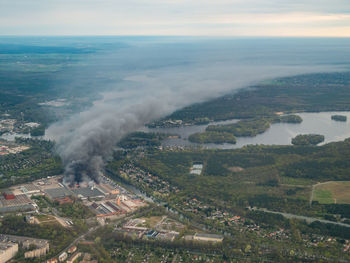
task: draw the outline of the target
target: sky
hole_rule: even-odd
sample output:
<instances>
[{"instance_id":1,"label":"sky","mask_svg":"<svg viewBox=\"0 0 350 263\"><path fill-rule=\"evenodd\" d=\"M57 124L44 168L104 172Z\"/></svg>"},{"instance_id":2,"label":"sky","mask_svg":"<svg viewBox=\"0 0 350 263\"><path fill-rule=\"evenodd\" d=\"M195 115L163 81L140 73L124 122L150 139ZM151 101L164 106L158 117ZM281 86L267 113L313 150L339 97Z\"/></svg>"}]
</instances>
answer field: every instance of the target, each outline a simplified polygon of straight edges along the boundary
<instances>
[{"instance_id":1,"label":"sky","mask_svg":"<svg viewBox=\"0 0 350 263\"><path fill-rule=\"evenodd\" d=\"M304 37L350 37L350 0L0 0L0 35L141 35L194 36L249 36Z\"/></svg>"}]
</instances>

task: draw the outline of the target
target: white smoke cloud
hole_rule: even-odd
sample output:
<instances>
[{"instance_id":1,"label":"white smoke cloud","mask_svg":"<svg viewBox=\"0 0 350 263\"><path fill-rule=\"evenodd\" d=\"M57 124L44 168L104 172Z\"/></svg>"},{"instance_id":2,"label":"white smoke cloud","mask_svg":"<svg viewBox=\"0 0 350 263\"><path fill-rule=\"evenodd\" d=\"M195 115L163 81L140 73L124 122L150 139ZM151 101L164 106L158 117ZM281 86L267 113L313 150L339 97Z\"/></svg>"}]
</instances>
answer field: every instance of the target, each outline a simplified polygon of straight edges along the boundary
<instances>
[{"instance_id":1,"label":"white smoke cloud","mask_svg":"<svg viewBox=\"0 0 350 263\"><path fill-rule=\"evenodd\" d=\"M86 111L73 115L68 119L52 125L47 131L47 136L57 142L57 150L63 160L67 182L81 181L90 178L98 181L98 176L103 170L105 161L111 154L116 143L128 133L137 130L147 123L167 115L180 108L230 93L257 83L263 80L305 73L321 72L339 70L338 67L326 65L321 66L313 63L296 63L289 65L290 61L276 61L272 63L262 59L259 54L251 54L249 51L234 58L228 58L219 50L214 50L209 54L205 52L200 54L199 58L195 59L193 55L188 58L186 63L178 58L189 53L185 51L175 55L160 56L153 52L151 57L157 62L144 61L147 57L141 51L138 62L142 61L145 65L140 66L135 70L123 71L124 81L116 83L116 86L103 93L103 98L95 102L93 107ZM107 59L110 66L110 61L121 57L114 57L110 54ZM130 52L130 60L135 59L135 54ZM127 55L123 54L125 61L129 61ZM207 56L206 60L201 56Z\"/></svg>"}]
</instances>

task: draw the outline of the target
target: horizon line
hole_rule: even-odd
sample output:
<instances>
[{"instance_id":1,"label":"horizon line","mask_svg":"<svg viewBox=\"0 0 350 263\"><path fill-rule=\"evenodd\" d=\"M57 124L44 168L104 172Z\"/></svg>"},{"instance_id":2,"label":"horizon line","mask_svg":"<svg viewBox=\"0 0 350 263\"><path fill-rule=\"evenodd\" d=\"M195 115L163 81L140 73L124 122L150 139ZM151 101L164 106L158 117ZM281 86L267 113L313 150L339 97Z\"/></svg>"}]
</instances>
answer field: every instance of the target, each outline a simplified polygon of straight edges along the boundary
<instances>
[{"instance_id":1,"label":"horizon line","mask_svg":"<svg viewBox=\"0 0 350 263\"><path fill-rule=\"evenodd\" d=\"M110 34L102 35L86 34L82 35L76 34L77 35L71 34L61 34L53 35L47 34L49 35L41 34L13 34L15 35L3 34L5 35L0 34L0 37L169 37L200 38L309 38L307 39L318 38L350 39L350 36L307 36L298 35L292 36L288 36L266 35L249 35L245 36L237 35L184 35L142 35L141 34L127 35Z\"/></svg>"}]
</instances>

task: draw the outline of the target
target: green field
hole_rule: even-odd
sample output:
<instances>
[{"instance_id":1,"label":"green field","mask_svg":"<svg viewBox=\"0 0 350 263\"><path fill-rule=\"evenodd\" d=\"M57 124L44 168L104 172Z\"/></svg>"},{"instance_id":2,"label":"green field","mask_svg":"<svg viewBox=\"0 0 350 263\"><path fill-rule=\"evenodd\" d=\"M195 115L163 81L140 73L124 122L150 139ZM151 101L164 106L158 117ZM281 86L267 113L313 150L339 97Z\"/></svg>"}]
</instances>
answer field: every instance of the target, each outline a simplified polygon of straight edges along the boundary
<instances>
[{"instance_id":1,"label":"green field","mask_svg":"<svg viewBox=\"0 0 350 263\"><path fill-rule=\"evenodd\" d=\"M350 181L345 181L337 182L331 181L333 182L329 182L321 184L316 185L315 188L314 196L313 201L317 201L322 204L330 204L334 203L341 204L350 204Z\"/></svg>"},{"instance_id":2,"label":"green field","mask_svg":"<svg viewBox=\"0 0 350 263\"><path fill-rule=\"evenodd\" d=\"M317 201L322 204L330 204L334 203L334 199L331 192L327 190L316 189L314 195L314 200Z\"/></svg>"}]
</instances>

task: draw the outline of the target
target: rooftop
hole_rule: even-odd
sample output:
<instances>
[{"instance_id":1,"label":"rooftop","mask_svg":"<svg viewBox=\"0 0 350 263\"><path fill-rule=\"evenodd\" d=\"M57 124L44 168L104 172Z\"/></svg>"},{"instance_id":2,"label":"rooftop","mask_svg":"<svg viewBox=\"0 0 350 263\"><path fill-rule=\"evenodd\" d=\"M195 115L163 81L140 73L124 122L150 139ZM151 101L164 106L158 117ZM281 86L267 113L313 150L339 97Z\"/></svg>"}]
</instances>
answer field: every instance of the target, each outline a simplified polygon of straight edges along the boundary
<instances>
[{"instance_id":1,"label":"rooftop","mask_svg":"<svg viewBox=\"0 0 350 263\"><path fill-rule=\"evenodd\" d=\"M40 189L36 186L33 184L26 184L21 187L25 193L28 192L36 191L40 191Z\"/></svg>"},{"instance_id":2,"label":"rooftop","mask_svg":"<svg viewBox=\"0 0 350 263\"><path fill-rule=\"evenodd\" d=\"M67 189L63 187L59 187L61 188L56 188L46 189L45 191L50 197L54 199L56 198L60 198L71 195L71 194L68 189Z\"/></svg>"},{"instance_id":3,"label":"rooftop","mask_svg":"<svg viewBox=\"0 0 350 263\"><path fill-rule=\"evenodd\" d=\"M16 244L17 243L8 242L0 241L0 253L1 253L11 247L15 246Z\"/></svg>"},{"instance_id":4,"label":"rooftop","mask_svg":"<svg viewBox=\"0 0 350 263\"><path fill-rule=\"evenodd\" d=\"M87 188L82 188L72 189L72 192L77 195L82 195L82 196L87 198L92 197L98 197L102 196L103 198L104 194L101 191L96 188L95 188L85 187Z\"/></svg>"},{"instance_id":5,"label":"rooftop","mask_svg":"<svg viewBox=\"0 0 350 263\"><path fill-rule=\"evenodd\" d=\"M23 205L30 204L33 202L24 194L20 194L22 195L16 195L14 199L7 200L2 196L0 196L0 207L5 207L18 206Z\"/></svg>"},{"instance_id":6,"label":"rooftop","mask_svg":"<svg viewBox=\"0 0 350 263\"><path fill-rule=\"evenodd\" d=\"M39 247L41 246L49 243L49 241L44 239L33 238L29 237L23 236L10 235L0 234L0 243L3 242L17 242L22 243L29 242L38 245Z\"/></svg>"}]
</instances>

